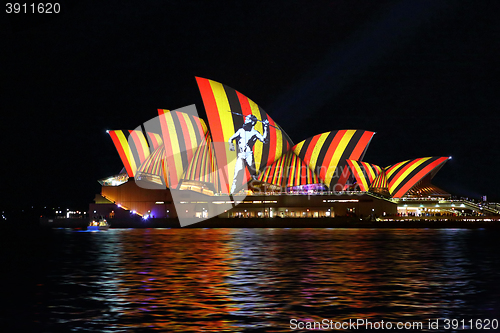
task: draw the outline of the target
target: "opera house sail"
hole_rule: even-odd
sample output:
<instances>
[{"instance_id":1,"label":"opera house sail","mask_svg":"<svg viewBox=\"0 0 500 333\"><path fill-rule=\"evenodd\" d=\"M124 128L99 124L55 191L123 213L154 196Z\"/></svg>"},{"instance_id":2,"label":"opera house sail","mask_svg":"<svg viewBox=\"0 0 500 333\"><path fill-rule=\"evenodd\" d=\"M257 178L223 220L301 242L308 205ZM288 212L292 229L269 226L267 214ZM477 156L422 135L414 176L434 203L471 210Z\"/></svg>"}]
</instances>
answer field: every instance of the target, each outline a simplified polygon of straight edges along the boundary
<instances>
[{"instance_id":1,"label":"opera house sail","mask_svg":"<svg viewBox=\"0 0 500 333\"><path fill-rule=\"evenodd\" d=\"M397 214L397 200L434 192L442 196L448 194L429 183L449 157L426 157L409 160L384 167L363 160L375 132L358 129L336 129L313 136L294 144L281 126L256 103L235 89L210 79L195 77L204 105L207 122L199 117L195 105L172 111L159 108L157 116L132 130L112 130L108 131L124 167L117 175L101 179L102 190L92 210L102 215L124 216L131 213L146 218L191 218L206 219L212 217L329 217Z\"/></svg>"}]
</instances>

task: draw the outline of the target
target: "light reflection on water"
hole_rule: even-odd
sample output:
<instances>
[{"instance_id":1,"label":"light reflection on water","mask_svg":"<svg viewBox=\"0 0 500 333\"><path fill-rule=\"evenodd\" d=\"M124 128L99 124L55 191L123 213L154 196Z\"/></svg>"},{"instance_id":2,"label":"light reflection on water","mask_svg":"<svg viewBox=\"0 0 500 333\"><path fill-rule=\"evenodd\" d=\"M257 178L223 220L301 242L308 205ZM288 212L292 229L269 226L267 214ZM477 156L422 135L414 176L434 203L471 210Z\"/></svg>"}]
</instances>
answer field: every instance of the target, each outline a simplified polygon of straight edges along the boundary
<instances>
[{"instance_id":1,"label":"light reflection on water","mask_svg":"<svg viewBox=\"0 0 500 333\"><path fill-rule=\"evenodd\" d=\"M484 230L447 230L299 229L112 229L106 232L82 233L65 230L56 231L52 241L58 241L53 250L42 257L47 266L43 275L37 276L38 281L32 309L34 320L40 332L70 331L139 332L145 331L214 332L290 332L290 318L320 321L324 318L335 321L364 318L374 321L423 321L436 318L500 318L498 281L500 276L497 235Z\"/></svg>"}]
</instances>

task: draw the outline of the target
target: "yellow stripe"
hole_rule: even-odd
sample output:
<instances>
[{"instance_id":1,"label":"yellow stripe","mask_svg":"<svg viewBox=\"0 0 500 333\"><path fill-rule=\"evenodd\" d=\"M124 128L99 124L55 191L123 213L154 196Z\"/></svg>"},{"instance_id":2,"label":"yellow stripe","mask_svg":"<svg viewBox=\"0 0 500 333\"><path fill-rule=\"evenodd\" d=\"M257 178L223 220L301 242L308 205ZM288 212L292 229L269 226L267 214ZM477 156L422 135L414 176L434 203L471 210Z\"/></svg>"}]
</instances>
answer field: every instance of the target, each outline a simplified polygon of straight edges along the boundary
<instances>
[{"instance_id":1,"label":"yellow stripe","mask_svg":"<svg viewBox=\"0 0 500 333\"><path fill-rule=\"evenodd\" d=\"M400 175L389 189L390 194L392 195L393 192L404 179L414 170L420 165L431 158L432 157L428 157L426 158L422 158L405 171L402 175Z\"/></svg>"},{"instance_id":2,"label":"yellow stripe","mask_svg":"<svg viewBox=\"0 0 500 333\"><path fill-rule=\"evenodd\" d=\"M355 177L360 180L361 180L363 186L362 191L366 191L368 189L368 185L364 174L363 173L359 163L356 161L352 161L352 163L356 170L358 177Z\"/></svg>"},{"instance_id":3,"label":"yellow stripe","mask_svg":"<svg viewBox=\"0 0 500 333\"><path fill-rule=\"evenodd\" d=\"M131 149L125 136L123 132L124 131L117 131L116 133L125 154L126 158L130 165L132 170L132 173L135 175L137 168Z\"/></svg>"},{"instance_id":4,"label":"yellow stripe","mask_svg":"<svg viewBox=\"0 0 500 333\"><path fill-rule=\"evenodd\" d=\"M140 142L142 152L143 152L145 160L150 154L150 152L148 146L147 141L142 131L138 131L138 130L134 132L136 132ZM142 160L141 162L143 162Z\"/></svg>"},{"instance_id":5,"label":"yellow stripe","mask_svg":"<svg viewBox=\"0 0 500 333\"><path fill-rule=\"evenodd\" d=\"M366 169L367 169L371 176L370 178L374 180L376 178L376 174L374 170L373 166L367 163L366 164L365 170Z\"/></svg>"},{"instance_id":6,"label":"yellow stripe","mask_svg":"<svg viewBox=\"0 0 500 333\"><path fill-rule=\"evenodd\" d=\"M388 173L386 173L387 180L388 179L389 179L391 175L399 169L400 169L402 165L410 161L408 160L406 161L395 164L397 165Z\"/></svg>"},{"instance_id":7,"label":"yellow stripe","mask_svg":"<svg viewBox=\"0 0 500 333\"><path fill-rule=\"evenodd\" d=\"M254 145L254 157L256 170L260 170L261 164L262 162L266 162L267 161L262 161L263 147L263 143L259 140L257 140ZM259 109L258 105L248 98L247 98L253 115L259 120L254 127L258 132L263 134L263 126L261 122L262 120ZM269 128L268 131L270 130Z\"/></svg>"},{"instance_id":8,"label":"yellow stripe","mask_svg":"<svg viewBox=\"0 0 500 333\"><path fill-rule=\"evenodd\" d=\"M278 159L282 157L283 151L282 152L283 144L283 139L281 130L275 129L270 127L269 130L271 130L275 131L276 135L275 154L275 161ZM270 149L273 149L271 145L270 144ZM277 126L276 122L275 125Z\"/></svg>"},{"instance_id":9,"label":"yellow stripe","mask_svg":"<svg viewBox=\"0 0 500 333\"><path fill-rule=\"evenodd\" d=\"M208 132L208 128L204 120L200 118L201 128L202 126L203 132L205 135Z\"/></svg>"},{"instance_id":10,"label":"yellow stripe","mask_svg":"<svg viewBox=\"0 0 500 333\"><path fill-rule=\"evenodd\" d=\"M209 80L214 96L216 102L218 114L222 125L223 137L224 141L228 142L226 141L235 133L234 125L232 117L231 110L225 91L222 84L214 81Z\"/></svg>"},{"instance_id":11,"label":"yellow stripe","mask_svg":"<svg viewBox=\"0 0 500 333\"><path fill-rule=\"evenodd\" d=\"M341 157L352 137L356 131L357 130L347 130L344 135L336 149L328 166L328 169L325 176L325 184L329 187L339 161Z\"/></svg>"},{"instance_id":12,"label":"yellow stripe","mask_svg":"<svg viewBox=\"0 0 500 333\"><path fill-rule=\"evenodd\" d=\"M183 171L181 155L177 132L174 121L170 112L164 114L166 122L168 129L168 134L171 142L172 148L171 154L173 155L174 161L175 167L174 165L175 170L174 170L177 176L177 179L179 182ZM171 170L170 166L167 164L168 169Z\"/></svg>"},{"instance_id":13,"label":"yellow stripe","mask_svg":"<svg viewBox=\"0 0 500 333\"><path fill-rule=\"evenodd\" d=\"M222 84L211 80L209 80L210 85L214 96L217 107L217 109L221 124L223 137L224 142L227 142L230 137L235 133L234 125L232 117L231 110L225 91ZM230 152L227 146L226 153L227 161L220 161L220 164L226 172L227 176L227 180L229 184L229 188L230 190L233 181L235 164L236 164L237 154L236 150Z\"/></svg>"},{"instance_id":14,"label":"yellow stripe","mask_svg":"<svg viewBox=\"0 0 500 333\"><path fill-rule=\"evenodd\" d=\"M194 130L193 124L188 114L181 113L184 119L187 126L188 131L191 143L191 147L185 147L188 149L193 149L197 147L199 143L197 142L196 137L195 128ZM201 132L200 135L201 136L202 136Z\"/></svg>"},{"instance_id":15,"label":"yellow stripe","mask_svg":"<svg viewBox=\"0 0 500 333\"><path fill-rule=\"evenodd\" d=\"M299 155L302 148L305 142L305 140L301 142L296 145L293 151L297 156Z\"/></svg>"},{"instance_id":16,"label":"yellow stripe","mask_svg":"<svg viewBox=\"0 0 500 333\"><path fill-rule=\"evenodd\" d=\"M327 133L322 133L319 138L315 145L314 144L313 150L311 154L311 158L309 164L309 165L314 166L316 166L316 164L318 157L319 154L326 139L330 133L331 132L325 132Z\"/></svg>"}]
</instances>

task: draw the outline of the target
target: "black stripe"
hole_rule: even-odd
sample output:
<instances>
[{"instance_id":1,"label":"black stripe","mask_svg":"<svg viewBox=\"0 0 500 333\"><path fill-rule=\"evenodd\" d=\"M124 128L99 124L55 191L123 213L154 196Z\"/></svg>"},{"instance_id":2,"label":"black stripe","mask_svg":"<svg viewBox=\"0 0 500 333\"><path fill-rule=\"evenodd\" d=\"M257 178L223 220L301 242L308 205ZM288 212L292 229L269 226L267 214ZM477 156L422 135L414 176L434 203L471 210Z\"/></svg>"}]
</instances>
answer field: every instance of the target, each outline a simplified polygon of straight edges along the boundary
<instances>
[{"instance_id":1,"label":"black stripe","mask_svg":"<svg viewBox=\"0 0 500 333\"><path fill-rule=\"evenodd\" d=\"M305 156L308 150L311 143L313 137L310 137L305 140L304 139L304 143L301 148L299 154L296 154L303 160L305 160Z\"/></svg>"},{"instance_id":2,"label":"black stripe","mask_svg":"<svg viewBox=\"0 0 500 333\"><path fill-rule=\"evenodd\" d=\"M197 117L190 115L189 114L189 119L194 130L196 138L196 146L200 145L203 139L202 136L203 134L199 132L204 130L201 124L201 119L200 119ZM200 131L198 130L198 126L195 126L199 123L200 125Z\"/></svg>"},{"instance_id":3,"label":"black stripe","mask_svg":"<svg viewBox=\"0 0 500 333\"><path fill-rule=\"evenodd\" d=\"M237 94L235 90L227 86L223 85L228 101L231 110L220 110L221 113L227 112L231 111L231 114L233 119L234 129L234 133L240 128L241 128L244 122L244 118L241 106ZM241 114L237 116L235 113Z\"/></svg>"},{"instance_id":4,"label":"black stripe","mask_svg":"<svg viewBox=\"0 0 500 333\"><path fill-rule=\"evenodd\" d=\"M290 156L291 160L289 164L290 166L289 173L288 177L291 177L291 181L287 181L287 183L290 182L290 186L295 186L296 184L297 163L298 158L294 153L294 156Z\"/></svg>"},{"instance_id":5,"label":"black stripe","mask_svg":"<svg viewBox=\"0 0 500 333\"><path fill-rule=\"evenodd\" d=\"M421 164L406 176L400 184L396 187L392 193L394 194L398 192L402 187L406 185L409 181L411 179L419 172L426 167L438 159L438 157L433 157ZM415 160L411 160L410 163L413 161ZM417 179L417 181L415 184L419 181Z\"/></svg>"},{"instance_id":6,"label":"black stripe","mask_svg":"<svg viewBox=\"0 0 500 333\"><path fill-rule=\"evenodd\" d=\"M138 151L138 147L136 145L131 133L127 130L126 130L121 131L125 134L132 156L136 165L136 171L140 169L139 168L141 164Z\"/></svg>"},{"instance_id":7,"label":"black stripe","mask_svg":"<svg viewBox=\"0 0 500 333\"><path fill-rule=\"evenodd\" d=\"M356 147L365 131L361 130L356 130L354 134L351 138L342 155L340 161L349 159L352 153Z\"/></svg>"},{"instance_id":8,"label":"black stripe","mask_svg":"<svg viewBox=\"0 0 500 333\"><path fill-rule=\"evenodd\" d=\"M152 143L149 142L149 138L148 134L145 129L144 124L141 124L140 127L141 127L141 131L143 135L146 140L147 146L148 144L148 149L150 152L151 154L153 147Z\"/></svg>"},{"instance_id":9,"label":"black stripe","mask_svg":"<svg viewBox=\"0 0 500 333\"><path fill-rule=\"evenodd\" d=\"M412 160L409 160L409 161L401 165L392 173L390 177L387 177L387 181L388 185L389 185L396 175L402 169L409 163L411 163Z\"/></svg>"},{"instance_id":10,"label":"black stripe","mask_svg":"<svg viewBox=\"0 0 500 333\"><path fill-rule=\"evenodd\" d=\"M335 136L338 132L339 131L331 131L328 135L324 142L323 146L321 147L315 167L319 167L324 164L323 163L331 144Z\"/></svg>"},{"instance_id":11,"label":"black stripe","mask_svg":"<svg viewBox=\"0 0 500 333\"><path fill-rule=\"evenodd\" d=\"M362 130L356 130L343 152L341 156L334 172L334 177L332 177L330 184L330 188L334 189L333 188L338 182L344 171L345 166L347 165L347 161L358 143L364 131Z\"/></svg>"},{"instance_id":12,"label":"black stripe","mask_svg":"<svg viewBox=\"0 0 500 333\"><path fill-rule=\"evenodd\" d=\"M170 113L172 116L177 136L177 140L179 144L180 156L181 156L182 170L185 170L188 166L187 151L186 144L184 138L185 135L189 135L189 133L184 133L179 118L179 112L171 111ZM180 136L179 133L183 133ZM180 180L179 178L179 182L180 184Z\"/></svg>"},{"instance_id":13,"label":"black stripe","mask_svg":"<svg viewBox=\"0 0 500 333\"><path fill-rule=\"evenodd\" d=\"M270 134L269 132L274 129L270 127L268 129L267 139L267 143L263 143L263 145L261 161L260 169L262 169L267 163L267 161L269 157L269 155L271 144L274 149L276 149L275 144L276 146L276 142L271 143L270 140ZM267 120L268 120L267 113L260 107L258 107L258 108L260 115L262 121ZM262 134L264 134L263 131Z\"/></svg>"}]
</instances>

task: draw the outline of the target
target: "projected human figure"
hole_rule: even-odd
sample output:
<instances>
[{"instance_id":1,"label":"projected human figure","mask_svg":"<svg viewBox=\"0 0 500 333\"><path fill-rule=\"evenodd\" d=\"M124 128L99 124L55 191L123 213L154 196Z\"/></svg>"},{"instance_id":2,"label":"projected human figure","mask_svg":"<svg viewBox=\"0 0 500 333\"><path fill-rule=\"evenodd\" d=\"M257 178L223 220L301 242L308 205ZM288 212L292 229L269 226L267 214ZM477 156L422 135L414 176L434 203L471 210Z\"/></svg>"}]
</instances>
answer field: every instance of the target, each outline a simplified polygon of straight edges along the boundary
<instances>
[{"instance_id":1,"label":"projected human figure","mask_svg":"<svg viewBox=\"0 0 500 333\"><path fill-rule=\"evenodd\" d=\"M266 144L267 140L269 122L267 119L262 122L264 126L264 133L262 134L254 128L254 127L258 120L254 115L247 115L241 128L236 131L229 139L229 149L232 151L236 150L232 140L237 140L238 153L234 171L233 181L230 193L234 193L238 185L242 184L244 175L245 165L247 166L251 176L254 180L257 177L255 167L254 157L252 149L257 139Z\"/></svg>"}]
</instances>

